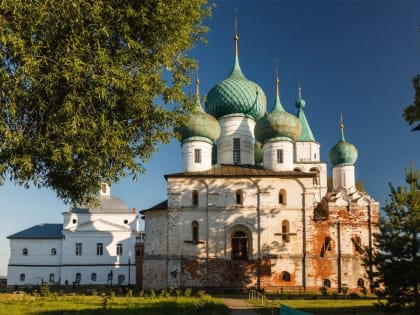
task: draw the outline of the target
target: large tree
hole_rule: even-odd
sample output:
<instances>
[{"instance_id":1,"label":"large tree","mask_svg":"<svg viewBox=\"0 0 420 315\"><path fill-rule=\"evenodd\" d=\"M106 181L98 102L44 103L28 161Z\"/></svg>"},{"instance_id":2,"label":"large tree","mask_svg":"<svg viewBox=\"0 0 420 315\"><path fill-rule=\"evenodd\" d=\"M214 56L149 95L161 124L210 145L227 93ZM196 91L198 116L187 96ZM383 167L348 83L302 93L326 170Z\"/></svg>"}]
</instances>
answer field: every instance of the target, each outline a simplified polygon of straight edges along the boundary
<instances>
[{"instance_id":1,"label":"large tree","mask_svg":"<svg viewBox=\"0 0 420 315\"><path fill-rule=\"evenodd\" d=\"M412 80L414 91L415 91L414 100L413 104L410 105L404 110L403 115L404 119L411 125L416 124L412 130L416 131L420 130L420 75L416 75Z\"/></svg>"},{"instance_id":2,"label":"large tree","mask_svg":"<svg viewBox=\"0 0 420 315\"><path fill-rule=\"evenodd\" d=\"M187 54L207 30L201 21L210 14L211 9L206 0L44 0L2 0L0 7L0 179L10 178L13 182L27 186L31 184L52 188L62 200L73 203L91 201L101 182L115 182L125 176L145 171L143 165L155 151L157 143L167 143L172 135L172 127L191 104L183 90L196 63Z\"/></svg>"},{"instance_id":3,"label":"large tree","mask_svg":"<svg viewBox=\"0 0 420 315\"><path fill-rule=\"evenodd\" d=\"M381 232L375 235L376 246L381 250L375 251L370 258L370 262L374 268L367 268L373 271L371 278L375 277L383 290L378 290L387 300L385 306L390 309L395 310L406 308L413 309L416 314L420 314L420 299L419 295L420 277L420 192L420 174L418 170L414 170L413 163L411 169L406 171L406 181L409 186L396 188L390 183L390 190L389 199L383 208L384 214L381 218L379 227ZM369 267L369 258L368 256L366 262Z\"/></svg>"}]
</instances>

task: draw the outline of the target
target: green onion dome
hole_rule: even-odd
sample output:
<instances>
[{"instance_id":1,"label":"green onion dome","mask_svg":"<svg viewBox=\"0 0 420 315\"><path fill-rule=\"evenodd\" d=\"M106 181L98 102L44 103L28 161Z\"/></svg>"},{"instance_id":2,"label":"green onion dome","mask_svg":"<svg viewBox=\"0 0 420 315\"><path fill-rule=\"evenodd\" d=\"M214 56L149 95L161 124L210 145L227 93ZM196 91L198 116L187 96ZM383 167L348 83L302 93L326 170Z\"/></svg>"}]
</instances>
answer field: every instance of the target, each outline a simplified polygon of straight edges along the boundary
<instances>
[{"instance_id":1,"label":"green onion dome","mask_svg":"<svg viewBox=\"0 0 420 315\"><path fill-rule=\"evenodd\" d=\"M298 92L298 98L295 103L296 108L298 109L297 114L297 116L301 123L302 129L300 136L297 140L298 141L316 141L314 137L310 127L303 109L305 106L305 102L303 98L302 100L301 93L301 88L299 83Z\"/></svg>"},{"instance_id":2,"label":"green onion dome","mask_svg":"<svg viewBox=\"0 0 420 315\"><path fill-rule=\"evenodd\" d=\"M181 135L181 141L194 137L203 137L208 139L213 142L219 138L221 130L218 121L212 116L204 112L204 111L201 105L198 90L198 84L199 82L197 78L197 85L196 100L195 105L191 113L187 114L181 122L179 126L175 128L175 132Z\"/></svg>"},{"instance_id":3,"label":"green onion dome","mask_svg":"<svg viewBox=\"0 0 420 315\"><path fill-rule=\"evenodd\" d=\"M283 107L280 101L278 90L278 86L277 85L277 90L275 103L272 111L257 121L254 132L256 138L259 142L264 143L272 139L279 138L288 138L293 141L296 141L299 137L301 133L301 124L298 118L295 116L286 112ZM276 83L278 84L278 78Z\"/></svg>"},{"instance_id":4,"label":"green onion dome","mask_svg":"<svg viewBox=\"0 0 420 315\"><path fill-rule=\"evenodd\" d=\"M344 137L344 127L341 121L340 127L341 131L341 136L340 140L336 145L332 147L329 153L329 159L333 166L337 166L354 165L357 159L358 155L358 151L356 147L352 144L346 141Z\"/></svg>"},{"instance_id":5,"label":"green onion dome","mask_svg":"<svg viewBox=\"0 0 420 315\"><path fill-rule=\"evenodd\" d=\"M266 97L264 92L259 85L254 82L247 79L243 74L240 68L238 57L235 56L233 68L227 79L224 80L213 87L207 95L205 105L206 112L217 118L227 115L241 113L253 117L256 121L263 116L266 111Z\"/></svg>"}]
</instances>

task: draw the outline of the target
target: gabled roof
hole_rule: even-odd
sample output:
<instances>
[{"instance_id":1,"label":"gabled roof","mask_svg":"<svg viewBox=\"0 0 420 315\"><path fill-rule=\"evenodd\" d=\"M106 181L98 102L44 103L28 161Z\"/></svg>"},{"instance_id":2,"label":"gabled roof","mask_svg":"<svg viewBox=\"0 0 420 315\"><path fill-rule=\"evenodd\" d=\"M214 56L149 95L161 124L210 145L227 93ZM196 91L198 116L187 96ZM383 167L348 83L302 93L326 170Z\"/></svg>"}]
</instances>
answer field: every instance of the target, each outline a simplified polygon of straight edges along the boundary
<instances>
[{"instance_id":1,"label":"gabled roof","mask_svg":"<svg viewBox=\"0 0 420 315\"><path fill-rule=\"evenodd\" d=\"M154 210L158 210L167 209L168 207L168 200L164 200L166 201L163 201L155 205L148 209L145 209L139 212L143 214L145 212Z\"/></svg>"},{"instance_id":2,"label":"gabled roof","mask_svg":"<svg viewBox=\"0 0 420 315\"><path fill-rule=\"evenodd\" d=\"M273 171L264 168L260 166L250 165L234 165L222 164L220 165L216 165L209 170L196 172L184 172L165 175L166 179L170 178L187 177L221 177L219 178L228 177L268 177L287 178L291 178L314 177L318 175L314 173L309 173L297 171Z\"/></svg>"},{"instance_id":3,"label":"gabled roof","mask_svg":"<svg viewBox=\"0 0 420 315\"><path fill-rule=\"evenodd\" d=\"M63 231L63 224L39 224L11 235L6 238L11 239L63 239L62 229Z\"/></svg>"},{"instance_id":4,"label":"gabled roof","mask_svg":"<svg viewBox=\"0 0 420 315\"><path fill-rule=\"evenodd\" d=\"M72 233L77 232L103 232L120 231L124 232L128 231L132 231L130 227L126 225L121 225L101 219L97 219L97 220L85 222L78 225L74 228L68 229L65 230L67 231L71 231Z\"/></svg>"}]
</instances>

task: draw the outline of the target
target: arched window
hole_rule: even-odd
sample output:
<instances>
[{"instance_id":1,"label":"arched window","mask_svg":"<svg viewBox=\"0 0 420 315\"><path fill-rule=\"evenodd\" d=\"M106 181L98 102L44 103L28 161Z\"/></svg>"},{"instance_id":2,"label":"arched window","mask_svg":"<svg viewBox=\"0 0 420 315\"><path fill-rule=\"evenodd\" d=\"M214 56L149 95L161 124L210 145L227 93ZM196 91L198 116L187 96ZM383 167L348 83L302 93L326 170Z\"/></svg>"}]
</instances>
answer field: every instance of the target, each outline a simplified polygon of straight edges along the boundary
<instances>
[{"instance_id":1,"label":"arched window","mask_svg":"<svg viewBox=\"0 0 420 315\"><path fill-rule=\"evenodd\" d=\"M281 281L285 281L289 282L291 279L290 273L286 272L288 271L283 271L281 274Z\"/></svg>"},{"instance_id":2,"label":"arched window","mask_svg":"<svg viewBox=\"0 0 420 315\"><path fill-rule=\"evenodd\" d=\"M91 275L91 279L94 283L97 279L97 274L96 273L92 273Z\"/></svg>"},{"instance_id":3,"label":"arched window","mask_svg":"<svg viewBox=\"0 0 420 315\"><path fill-rule=\"evenodd\" d=\"M287 220L283 220L282 223L282 238L283 242L289 242L290 240L290 228L289 221Z\"/></svg>"},{"instance_id":4,"label":"arched window","mask_svg":"<svg viewBox=\"0 0 420 315\"><path fill-rule=\"evenodd\" d=\"M23 272L21 275L20 273L20 281L23 281L21 282L25 281L26 276Z\"/></svg>"},{"instance_id":5,"label":"arched window","mask_svg":"<svg viewBox=\"0 0 420 315\"><path fill-rule=\"evenodd\" d=\"M55 279L55 274L54 273L50 273L49 276L49 281L50 283L54 283Z\"/></svg>"},{"instance_id":6,"label":"arched window","mask_svg":"<svg viewBox=\"0 0 420 315\"><path fill-rule=\"evenodd\" d=\"M198 192L197 190L193 190L192 193L192 205L194 206L198 206L199 203Z\"/></svg>"},{"instance_id":7,"label":"arched window","mask_svg":"<svg viewBox=\"0 0 420 315\"><path fill-rule=\"evenodd\" d=\"M361 278L360 277L357 281L357 287L362 288L364 288L364 280Z\"/></svg>"},{"instance_id":8,"label":"arched window","mask_svg":"<svg viewBox=\"0 0 420 315\"><path fill-rule=\"evenodd\" d=\"M22 254L23 256L27 256L28 254L28 249L27 248L23 248L22 250Z\"/></svg>"},{"instance_id":9,"label":"arched window","mask_svg":"<svg viewBox=\"0 0 420 315\"><path fill-rule=\"evenodd\" d=\"M279 194L279 204L286 205L287 201L286 191L284 189L280 189Z\"/></svg>"},{"instance_id":10,"label":"arched window","mask_svg":"<svg viewBox=\"0 0 420 315\"><path fill-rule=\"evenodd\" d=\"M329 288L331 288L331 281L328 279L324 279L323 282L323 286Z\"/></svg>"},{"instance_id":11,"label":"arched window","mask_svg":"<svg viewBox=\"0 0 420 315\"><path fill-rule=\"evenodd\" d=\"M197 221L193 221L191 227L192 225L192 239L193 243L197 243L199 240L199 223Z\"/></svg>"},{"instance_id":12,"label":"arched window","mask_svg":"<svg viewBox=\"0 0 420 315\"><path fill-rule=\"evenodd\" d=\"M243 231L237 231L233 233L231 242L232 248L232 259L235 260L247 260L248 258L248 247L249 245L248 238L247 234Z\"/></svg>"},{"instance_id":13,"label":"arched window","mask_svg":"<svg viewBox=\"0 0 420 315\"><path fill-rule=\"evenodd\" d=\"M235 194L236 200L236 204L239 205L243 205L243 194L242 190L237 190Z\"/></svg>"},{"instance_id":14,"label":"arched window","mask_svg":"<svg viewBox=\"0 0 420 315\"><path fill-rule=\"evenodd\" d=\"M54 256L58 253L57 252L55 248L51 248L51 255Z\"/></svg>"},{"instance_id":15,"label":"arched window","mask_svg":"<svg viewBox=\"0 0 420 315\"><path fill-rule=\"evenodd\" d=\"M331 251L331 239L330 237L326 237L324 240L321 250L320 256L323 257L324 257L327 251Z\"/></svg>"},{"instance_id":16,"label":"arched window","mask_svg":"<svg viewBox=\"0 0 420 315\"><path fill-rule=\"evenodd\" d=\"M293 172L294 171L296 172L300 172L303 171L299 168L294 168Z\"/></svg>"}]
</instances>

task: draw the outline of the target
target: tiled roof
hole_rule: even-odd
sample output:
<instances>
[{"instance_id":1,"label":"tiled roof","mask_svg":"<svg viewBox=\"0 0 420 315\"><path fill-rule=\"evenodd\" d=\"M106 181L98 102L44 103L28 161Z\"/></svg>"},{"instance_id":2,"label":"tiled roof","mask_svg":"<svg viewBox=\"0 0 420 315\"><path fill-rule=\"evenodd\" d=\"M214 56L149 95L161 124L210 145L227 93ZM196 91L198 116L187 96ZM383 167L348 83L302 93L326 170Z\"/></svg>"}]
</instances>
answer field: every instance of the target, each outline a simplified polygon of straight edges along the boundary
<instances>
[{"instance_id":1,"label":"tiled roof","mask_svg":"<svg viewBox=\"0 0 420 315\"><path fill-rule=\"evenodd\" d=\"M143 214L144 212L152 210L158 210L167 209L168 207L168 200L164 200L166 201L163 201L155 205L148 209L145 209L139 212Z\"/></svg>"},{"instance_id":2,"label":"tiled roof","mask_svg":"<svg viewBox=\"0 0 420 315\"><path fill-rule=\"evenodd\" d=\"M63 224L39 224L11 235L6 238L13 239L62 239L63 237L62 232L63 228Z\"/></svg>"},{"instance_id":3,"label":"tiled roof","mask_svg":"<svg viewBox=\"0 0 420 315\"><path fill-rule=\"evenodd\" d=\"M309 173L297 171L284 171L278 172L269 170L259 166L251 165L231 165L223 164L221 165L217 165L206 171L194 172L184 172L165 175L166 179L170 178L185 177L272 177L285 178L308 177L313 177L318 175L314 173Z\"/></svg>"}]
</instances>

